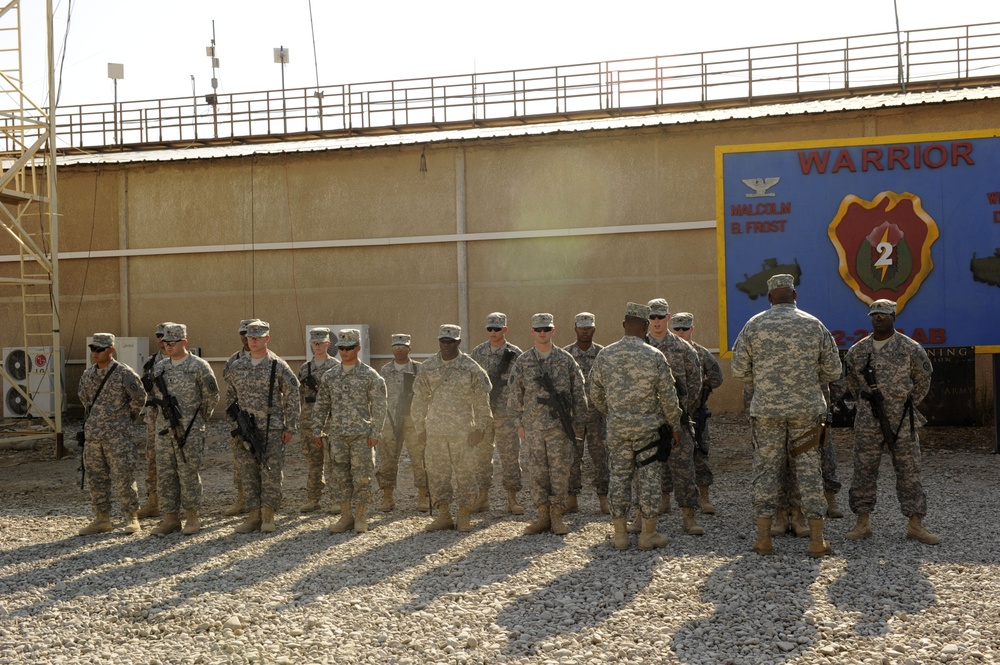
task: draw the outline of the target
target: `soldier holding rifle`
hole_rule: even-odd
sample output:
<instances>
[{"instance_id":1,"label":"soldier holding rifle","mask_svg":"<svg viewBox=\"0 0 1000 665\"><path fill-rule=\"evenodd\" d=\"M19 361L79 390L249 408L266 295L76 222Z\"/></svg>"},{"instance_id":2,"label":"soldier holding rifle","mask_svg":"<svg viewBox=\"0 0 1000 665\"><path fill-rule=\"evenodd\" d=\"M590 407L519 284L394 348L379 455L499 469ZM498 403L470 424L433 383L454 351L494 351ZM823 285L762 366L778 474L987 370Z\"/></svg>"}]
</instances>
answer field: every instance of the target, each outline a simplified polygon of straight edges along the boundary
<instances>
[{"instance_id":1,"label":"soldier holding rifle","mask_svg":"<svg viewBox=\"0 0 1000 665\"><path fill-rule=\"evenodd\" d=\"M409 358L411 339L409 334L396 333L391 336L393 360L383 365L379 372L386 383L388 408L385 423L378 448L380 460L376 478L384 496L380 510L387 513L395 508L394 490L397 480L399 459L405 441L409 456L415 485L418 491L418 510L425 513L430 509L427 487L427 476L424 464L424 449L417 440L410 414L414 384L420 363Z\"/></svg>"},{"instance_id":2,"label":"soldier holding rifle","mask_svg":"<svg viewBox=\"0 0 1000 665\"><path fill-rule=\"evenodd\" d=\"M300 443L307 467L306 493L307 501L299 509L303 514L319 510L325 484L324 471L324 447L314 445L314 436L312 426L312 417L322 377L329 370L340 364L339 360L329 355L329 348L331 344L331 329L324 327L310 329L310 345L313 357L300 366L297 377L300 383L299 392L301 400L300 425Z\"/></svg>"}]
</instances>

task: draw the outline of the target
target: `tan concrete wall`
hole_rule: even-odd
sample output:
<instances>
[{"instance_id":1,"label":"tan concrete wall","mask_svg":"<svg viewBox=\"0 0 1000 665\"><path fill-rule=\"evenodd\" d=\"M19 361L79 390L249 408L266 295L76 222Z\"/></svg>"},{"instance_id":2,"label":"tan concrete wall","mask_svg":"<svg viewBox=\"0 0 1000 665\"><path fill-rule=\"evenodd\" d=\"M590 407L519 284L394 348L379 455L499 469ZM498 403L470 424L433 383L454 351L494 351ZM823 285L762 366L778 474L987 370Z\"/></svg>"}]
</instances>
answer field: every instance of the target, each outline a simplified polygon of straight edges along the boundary
<instances>
[{"instance_id":1,"label":"tan concrete wall","mask_svg":"<svg viewBox=\"0 0 1000 665\"><path fill-rule=\"evenodd\" d=\"M453 235L463 221L469 234L707 221L715 218L715 146L994 128L1000 102L984 101L850 112L436 144L234 158L62 168L59 173L60 245L63 251L170 248ZM460 283L460 242L153 255L61 261L62 334L70 360L84 360L84 338L98 329L129 336L150 335L159 320L187 322L191 341L209 358L225 358L238 347L237 321L254 315L272 322L272 349L285 356L304 356L303 326L320 322L370 323L373 354L388 354L390 333L410 332L417 355L435 353L437 325L446 322L468 324L468 347L484 340L483 317L494 309L509 313L512 341L525 347L530 314L541 310L555 313L558 344L572 342L572 314L585 309L598 315L598 343L618 340L624 302L666 297L674 309L697 313L696 339L712 349L720 345L715 231L705 229L623 234L487 240L464 243L466 283ZM0 289L0 336L5 346L17 344L21 302L11 288ZM714 400L717 411L740 410L739 387L729 380ZM67 384L72 398L82 365L70 365ZM9 241L0 238L0 254L13 254ZM427 171L419 170L421 150L426 150ZM0 264L0 274L9 275L13 264Z\"/></svg>"}]
</instances>

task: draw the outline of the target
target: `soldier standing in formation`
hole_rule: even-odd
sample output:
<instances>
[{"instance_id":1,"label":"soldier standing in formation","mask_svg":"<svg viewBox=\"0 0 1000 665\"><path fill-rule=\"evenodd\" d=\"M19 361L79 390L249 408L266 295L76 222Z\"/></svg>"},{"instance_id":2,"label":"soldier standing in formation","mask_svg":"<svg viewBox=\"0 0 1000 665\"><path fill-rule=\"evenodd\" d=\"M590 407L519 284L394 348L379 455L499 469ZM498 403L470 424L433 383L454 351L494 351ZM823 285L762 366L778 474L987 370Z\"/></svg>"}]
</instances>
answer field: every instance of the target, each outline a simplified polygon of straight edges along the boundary
<instances>
[{"instance_id":1,"label":"soldier standing in formation","mask_svg":"<svg viewBox=\"0 0 1000 665\"><path fill-rule=\"evenodd\" d=\"M200 531L200 507L202 496L202 483L199 471L205 444L206 423L215 409L220 393L215 377L208 362L188 352L186 325L170 323L165 326L163 338L164 352L168 357L158 362L153 371L152 403L159 406L157 413L156 464L158 471L158 491L164 519L151 532L155 535L165 535L180 530L179 508L183 506L185 513L184 534L194 534Z\"/></svg>"},{"instance_id":2,"label":"soldier standing in formation","mask_svg":"<svg viewBox=\"0 0 1000 665\"><path fill-rule=\"evenodd\" d=\"M307 500L299 509L302 513L314 512L320 509L322 495L325 486L324 471L324 447L313 445L316 436L312 428L312 418L321 380L326 372L338 365L340 361L328 354L331 343L331 329L323 327L319 327L309 330L312 358L301 365L298 371L299 389L301 411L299 420L300 430L300 442L307 468L306 492Z\"/></svg>"},{"instance_id":3,"label":"soldier standing in formation","mask_svg":"<svg viewBox=\"0 0 1000 665\"><path fill-rule=\"evenodd\" d=\"M610 478L609 495L614 534L613 547L618 550L628 549L626 515L632 502L633 477L638 476L638 496L633 498L643 517L639 548L645 550L666 546L667 538L656 532L662 465L659 461L643 464L655 451L645 450L658 436L659 429L666 421L673 429L671 440L662 445L672 445L675 452L680 443L679 433L681 412L672 374L664 356L644 342L648 326L649 306L628 302L623 323L624 338L605 347L595 360L590 374L591 396L595 407L606 416L608 461Z\"/></svg>"},{"instance_id":4,"label":"soldier standing in formation","mask_svg":"<svg viewBox=\"0 0 1000 665\"><path fill-rule=\"evenodd\" d=\"M531 535L550 530L559 536L569 532L562 518L568 503L571 469L576 453L576 441L583 432L587 409L583 374L571 354L553 345L554 325L553 316L548 313L537 313L531 319L533 347L520 355L514 363L509 382L509 408L514 417L519 438L524 442L529 491L538 513L538 518L526 527L525 533Z\"/></svg>"},{"instance_id":5,"label":"soldier standing in formation","mask_svg":"<svg viewBox=\"0 0 1000 665\"><path fill-rule=\"evenodd\" d=\"M605 347L592 341L596 330L595 317L591 312L582 312L576 315L574 331L577 341L563 348L574 357L586 380L585 387L588 404L588 413L586 418L582 437L575 441L576 452L570 474L570 494L566 512L576 512L578 508L578 495L582 488L582 464L585 444L594 468L594 484L598 497L601 513L610 514L610 509L607 498L609 481L608 474L607 453L604 436L604 418L590 401L590 391L589 374L596 356Z\"/></svg>"},{"instance_id":6,"label":"soldier standing in formation","mask_svg":"<svg viewBox=\"0 0 1000 665\"><path fill-rule=\"evenodd\" d=\"M146 437L145 457L147 464L147 470L145 484L147 495L147 502L139 508L138 514L139 518L157 517L161 514L158 503L157 486L157 476L155 456L156 424L156 407L148 404L145 411ZM143 365L142 384L148 396L152 391L152 379L153 369L158 362L164 358L164 347L162 339L165 328L170 322L165 322L157 325L155 332L158 349Z\"/></svg>"},{"instance_id":7,"label":"soldier standing in formation","mask_svg":"<svg viewBox=\"0 0 1000 665\"><path fill-rule=\"evenodd\" d=\"M393 358L378 371L385 381L387 393L387 416L378 447L380 461L376 476L383 493L381 512L391 512L395 506L394 492L397 480L399 459L405 442L410 460L414 483L418 491L417 507L419 512L426 512L430 509L427 487L427 476L424 464L424 451L417 441L410 413L415 379L421 364L409 357L411 340L410 335L398 333L391 336Z\"/></svg>"},{"instance_id":8,"label":"soldier standing in formation","mask_svg":"<svg viewBox=\"0 0 1000 665\"><path fill-rule=\"evenodd\" d=\"M709 413L707 403L709 395L723 383L724 377L720 364L708 349L693 341L694 315L688 312L678 312L670 317L669 327L672 332L692 346L697 353L700 364L702 383L697 399L693 403L691 414L694 420L695 432L694 460L695 480L698 490L701 513L712 514L716 512L709 495L709 489L714 479L709 461L710 441L708 422Z\"/></svg>"},{"instance_id":9,"label":"soldier standing in formation","mask_svg":"<svg viewBox=\"0 0 1000 665\"><path fill-rule=\"evenodd\" d=\"M234 406L246 414L252 415L258 429L258 440L261 447L256 454L245 438L237 452L240 479L242 483L248 515L245 521L234 529L239 533L250 533L254 531L271 532L275 530L274 516L281 503L282 494L281 487L285 445L291 441L296 432L300 413L297 378L285 361L266 348L269 340L269 323L254 319L246 325L246 337L249 349L247 355L237 357L225 368L223 377L227 384L227 412L236 424L237 418Z\"/></svg>"},{"instance_id":10,"label":"soldier standing in formation","mask_svg":"<svg viewBox=\"0 0 1000 665\"><path fill-rule=\"evenodd\" d=\"M734 345L732 371L734 378L753 385L754 390L750 408L754 460L753 501L759 536L752 549L759 554L773 554L770 530L779 499L782 468L787 462L796 480L810 530L809 556L827 556L832 550L823 535L825 504L818 447L827 406L821 387L840 377L841 365L834 338L818 319L797 308L793 276L781 273L768 279L768 298L772 308L753 317L745 324Z\"/></svg>"},{"instance_id":11,"label":"soldier standing in formation","mask_svg":"<svg viewBox=\"0 0 1000 665\"><path fill-rule=\"evenodd\" d=\"M132 423L137 420L145 403L146 395L139 376L129 367L113 358L115 336L110 333L94 333L90 346L92 365L84 371L79 383L78 396L86 411L84 426L85 444L82 453L82 463L89 480L89 488L95 519L79 531L79 535L89 535L111 531L113 527L110 518L112 485L126 519L125 533L131 534L141 531L137 513L139 505L137 484L134 476L137 454L137 448L131 432Z\"/></svg>"},{"instance_id":12,"label":"soldier standing in formation","mask_svg":"<svg viewBox=\"0 0 1000 665\"><path fill-rule=\"evenodd\" d=\"M237 494L233 504L224 510L225 516L236 516L247 512L244 489L240 473L239 451L244 446L238 435L233 435L230 440L233 463L233 481ZM246 338L247 325L255 319L241 320L238 331L241 343L241 349L231 355L223 369L223 378L225 379L233 362L249 353L249 347Z\"/></svg>"},{"instance_id":13,"label":"soldier standing in formation","mask_svg":"<svg viewBox=\"0 0 1000 665\"><path fill-rule=\"evenodd\" d=\"M475 464L475 448L481 443L493 419L489 403L491 385L487 372L468 355L460 351L461 327L446 323L439 328L439 353L424 362L416 379L412 409L414 428L418 438L425 447L425 462L429 478L429 492L438 516L426 527L427 531L450 529L456 526L459 531L471 531L470 512L476 497ZM451 477L455 475L458 499L457 525L452 520L450 505L453 497Z\"/></svg>"},{"instance_id":14,"label":"soldier standing in formation","mask_svg":"<svg viewBox=\"0 0 1000 665\"><path fill-rule=\"evenodd\" d=\"M916 428L927 422L916 408L929 392L932 366L924 349L915 341L894 329L897 303L885 299L873 301L869 310L874 333L859 341L848 351L846 359L848 389L858 397L854 428L854 473L849 494L850 509L857 515L857 522L845 537L854 541L872 536L869 516L876 504L878 473L884 447L888 449L896 476L896 492L902 513L910 519L906 538L929 544L939 544L940 537L924 528L922 521L927 511L926 497L920 481L920 449Z\"/></svg>"},{"instance_id":15,"label":"soldier standing in formation","mask_svg":"<svg viewBox=\"0 0 1000 665\"><path fill-rule=\"evenodd\" d=\"M341 506L341 519L330 528L330 533L341 533L353 528L358 533L367 532L367 510L371 500L371 481L375 471L375 449L386 418L386 388L384 379L371 367L359 360L360 345L360 331L356 329L343 329L338 334L338 348L341 362L323 375L313 417L314 445L321 449L326 443L333 500Z\"/></svg>"},{"instance_id":16,"label":"soldier standing in formation","mask_svg":"<svg viewBox=\"0 0 1000 665\"><path fill-rule=\"evenodd\" d=\"M473 509L476 513L489 510L489 494L493 473L493 453L494 447L499 455L503 487L507 490L508 512L519 516L525 512L518 501L517 494L522 488L520 461L520 443L514 418L509 409L509 390L507 386L513 361L522 353L521 349L506 340L507 316L501 312L493 312L486 317L486 329L490 339L474 348L470 355L486 372L491 383L490 403L494 419L484 435L484 446L476 446L476 478L478 485L478 493Z\"/></svg>"},{"instance_id":17,"label":"soldier standing in formation","mask_svg":"<svg viewBox=\"0 0 1000 665\"><path fill-rule=\"evenodd\" d=\"M701 388L701 363L697 353L687 342L669 332L668 326L670 318L669 306L665 299L658 298L649 301L647 305L650 309L647 342L663 353L678 385L677 392L683 412L682 425L678 430L680 437L680 445L670 456L668 464L663 466L659 512L665 513L670 511L670 495L676 483L676 500L682 511L682 525L684 532L693 535L704 535L704 528L697 522L696 509L700 504L695 477L694 453L695 443L689 417L697 404Z\"/></svg>"}]
</instances>

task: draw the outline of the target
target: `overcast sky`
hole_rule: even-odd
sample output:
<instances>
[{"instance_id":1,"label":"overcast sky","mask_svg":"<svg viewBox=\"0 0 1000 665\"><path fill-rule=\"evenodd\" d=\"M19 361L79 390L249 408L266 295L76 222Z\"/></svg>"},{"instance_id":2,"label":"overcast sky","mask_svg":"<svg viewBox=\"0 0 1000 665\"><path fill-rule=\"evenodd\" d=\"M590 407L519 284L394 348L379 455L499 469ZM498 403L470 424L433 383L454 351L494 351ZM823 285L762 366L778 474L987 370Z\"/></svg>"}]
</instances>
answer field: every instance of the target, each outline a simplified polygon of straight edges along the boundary
<instances>
[{"instance_id":1,"label":"overcast sky","mask_svg":"<svg viewBox=\"0 0 1000 665\"><path fill-rule=\"evenodd\" d=\"M281 88L281 69L273 60L273 49L282 45L291 51L285 72L286 88L316 86L316 68L322 85L507 70L763 45L895 31L893 0L844 0L834 3L793 0L750 2L743 0L620 0L614 3L509 0L503 4L449 0L358 2L311 0L317 55L314 61L309 0L157 0L54 0L57 62L63 54L60 105L111 102L114 88L107 75L109 62L124 64L125 78L118 83L119 101L191 96L193 81L199 96L210 92L211 66L204 49L211 43L213 18L220 68L217 73L220 94ZM1000 22L1000 2L993 0L897 0L902 31L973 23ZM44 0L26 0L22 11L25 87L34 101L45 102L47 91L44 66ZM67 38L67 9L72 8Z\"/></svg>"}]
</instances>

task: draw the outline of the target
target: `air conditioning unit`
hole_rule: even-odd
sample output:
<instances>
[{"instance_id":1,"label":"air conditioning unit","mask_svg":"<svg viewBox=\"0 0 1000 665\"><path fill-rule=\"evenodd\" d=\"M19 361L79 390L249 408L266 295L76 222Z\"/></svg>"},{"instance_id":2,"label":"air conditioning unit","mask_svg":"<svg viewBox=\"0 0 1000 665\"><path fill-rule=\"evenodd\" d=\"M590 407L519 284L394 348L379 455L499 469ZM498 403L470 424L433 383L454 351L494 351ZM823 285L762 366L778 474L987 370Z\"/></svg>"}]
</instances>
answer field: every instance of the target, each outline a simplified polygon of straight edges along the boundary
<instances>
[{"instance_id":1,"label":"air conditioning unit","mask_svg":"<svg viewBox=\"0 0 1000 665\"><path fill-rule=\"evenodd\" d=\"M370 365L371 363L369 336L369 324L312 324L305 327L305 357L310 360L313 354L309 340L310 331L314 328L323 327L329 328L335 334L344 329L357 329L360 333L360 337L361 351L359 355L360 360L366 364ZM338 351L333 343L328 354L339 359Z\"/></svg>"},{"instance_id":2,"label":"air conditioning unit","mask_svg":"<svg viewBox=\"0 0 1000 665\"><path fill-rule=\"evenodd\" d=\"M55 369L52 363L52 347L4 347L2 360L4 368L11 381L6 376L3 382L4 418L38 417L44 414L50 417L55 415L54 382ZM60 409L65 411L65 352L61 351L60 356L63 361L59 369L63 385L63 397ZM27 393L31 397L32 407L23 393Z\"/></svg>"}]
</instances>

